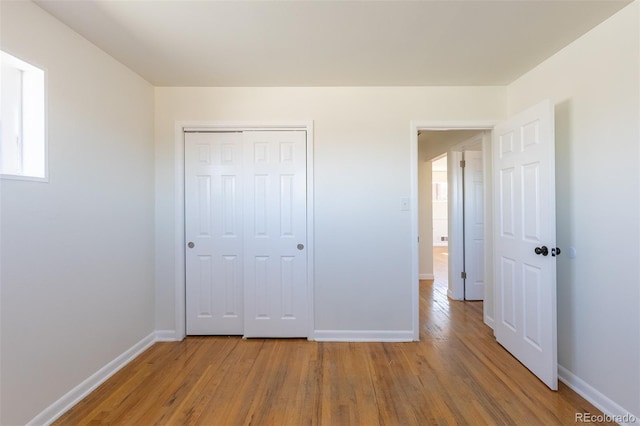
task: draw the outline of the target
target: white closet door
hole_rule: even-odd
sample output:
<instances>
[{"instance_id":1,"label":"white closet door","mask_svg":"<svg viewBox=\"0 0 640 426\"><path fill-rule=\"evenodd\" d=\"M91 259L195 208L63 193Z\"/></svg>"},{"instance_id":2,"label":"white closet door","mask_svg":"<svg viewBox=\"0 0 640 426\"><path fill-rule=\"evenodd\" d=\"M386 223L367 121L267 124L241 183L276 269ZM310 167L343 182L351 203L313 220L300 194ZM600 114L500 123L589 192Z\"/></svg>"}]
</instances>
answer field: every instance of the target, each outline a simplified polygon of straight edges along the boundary
<instances>
[{"instance_id":1,"label":"white closet door","mask_svg":"<svg viewBox=\"0 0 640 426\"><path fill-rule=\"evenodd\" d=\"M187 334L242 334L246 337L307 337L309 332L306 231L306 131L247 131L233 132L185 133L185 197Z\"/></svg>"},{"instance_id":2,"label":"white closet door","mask_svg":"<svg viewBox=\"0 0 640 426\"><path fill-rule=\"evenodd\" d=\"M245 195L244 246L245 315L244 328L244 337L307 337L309 332L307 273L306 224L306 131L249 131L244 133L244 154L247 171Z\"/></svg>"},{"instance_id":3,"label":"white closet door","mask_svg":"<svg viewBox=\"0 0 640 426\"><path fill-rule=\"evenodd\" d=\"M186 250L186 314L187 334L194 335L225 334L243 334L243 222L242 209L243 137L241 132L231 133L185 133L185 233L188 244Z\"/></svg>"}]
</instances>

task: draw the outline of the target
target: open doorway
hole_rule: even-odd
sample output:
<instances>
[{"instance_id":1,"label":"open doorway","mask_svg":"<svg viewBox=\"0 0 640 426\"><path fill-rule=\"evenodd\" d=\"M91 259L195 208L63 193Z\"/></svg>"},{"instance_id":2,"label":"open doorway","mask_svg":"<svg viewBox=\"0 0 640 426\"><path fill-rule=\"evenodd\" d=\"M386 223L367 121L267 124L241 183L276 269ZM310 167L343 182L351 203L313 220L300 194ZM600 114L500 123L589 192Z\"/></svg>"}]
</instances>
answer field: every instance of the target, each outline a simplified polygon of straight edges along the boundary
<instances>
[{"instance_id":1,"label":"open doorway","mask_svg":"<svg viewBox=\"0 0 640 426\"><path fill-rule=\"evenodd\" d=\"M454 173L462 158L460 146L483 132L482 130L460 129L462 130L422 130L418 132L418 189L419 209L418 213L419 237L419 279L424 280L434 280L434 286L444 286L447 295L450 299L459 300L464 299L464 293L459 288L464 261L462 247L462 221L457 219L462 215L462 180ZM446 273L445 277L439 276L442 272Z\"/></svg>"},{"instance_id":2,"label":"open doorway","mask_svg":"<svg viewBox=\"0 0 640 426\"><path fill-rule=\"evenodd\" d=\"M493 327L493 298L491 276L491 220L478 224L463 215L465 176L463 166L466 161L475 162L474 167L483 176L475 191L468 192L467 197L475 192L475 202L470 203L475 211L482 217L491 218L491 187L491 127L463 128L428 128L417 129L417 146L418 216L417 225L419 236L418 252L419 280L418 288L433 287L434 301L441 293L446 304L453 300L484 300L484 320L489 326ZM436 192L444 190L444 183L436 184L436 172L445 170L437 162L446 157L446 169L447 233L438 229L436 204L444 201L445 196ZM465 259L464 245L474 245L479 250L481 257L470 256ZM473 287L479 281L489 281L475 296L470 295L465 286ZM483 279L477 280L478 273L465 278L465 260L470 267L468 271L476 270ZM445 279L438 280L438 272L444 270L443 265L448 272ZM478 173L468 170L467 178L471 178ZM465 185L474 185L473 179L468 179ZM484 240L476 238L480 232ZM465 230L465 220L470 224Z\"/></svg>"}]
</instances>

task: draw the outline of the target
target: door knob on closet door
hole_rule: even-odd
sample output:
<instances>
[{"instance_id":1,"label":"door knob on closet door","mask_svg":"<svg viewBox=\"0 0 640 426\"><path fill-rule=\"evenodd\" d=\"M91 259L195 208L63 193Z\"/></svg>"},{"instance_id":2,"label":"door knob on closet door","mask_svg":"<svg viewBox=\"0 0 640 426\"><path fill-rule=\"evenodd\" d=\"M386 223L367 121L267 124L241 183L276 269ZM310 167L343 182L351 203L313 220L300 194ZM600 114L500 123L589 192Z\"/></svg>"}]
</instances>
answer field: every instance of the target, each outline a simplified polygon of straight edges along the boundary
<instances>
[{"instance_id":1,"label":"door knob on closet door","mask_svg":"<svg viewBox=\"0 0 640 426\"><path fill-rule=\"evenodd\" d=\"M536 247L534 250L535 254L539 255L542 254L543 256L547 256L549 252L547 247L545 246L541 246L543 247Z\"/></svg>"},{"instance_id":2,"label":"door knob on closet door","mask_svg":"<svg viewBox=\"0 0 640 426\"><path fill-rule=\"evenodd\" d=\"M304 245L302 244L298 244L297 247L298 250L302 250L304 249Z\"/></svg>"},{"instance_id":3,"label":"door knob on closet door","mask_svg":"<svg viewBox=\"0 0 640 426\"><path fill-rule=\"evenodd\" d=\"M192 242L188 242L187 246L190 248L194 248L195 246L196 245Z\"/></svg>"}]
</instances>

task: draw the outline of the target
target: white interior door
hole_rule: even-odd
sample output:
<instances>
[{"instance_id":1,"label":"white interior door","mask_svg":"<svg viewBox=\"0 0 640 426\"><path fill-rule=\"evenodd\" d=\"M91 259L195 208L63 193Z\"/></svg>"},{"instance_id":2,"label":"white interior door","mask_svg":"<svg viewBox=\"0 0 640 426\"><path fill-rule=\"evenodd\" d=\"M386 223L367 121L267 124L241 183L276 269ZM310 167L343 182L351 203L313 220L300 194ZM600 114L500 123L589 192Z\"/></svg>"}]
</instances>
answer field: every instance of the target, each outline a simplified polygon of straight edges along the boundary
<instances>
[{"instance_id":1,"label":"white interior door","mask_svg":"<svg viewBox=\"0 0 640 426\"><path fill-rule=\"evenodd\" d=\"M245 132L245 162L251 171L247 174L245 197L245 317L244 337L304 337L308 335L307 283L306 276L307 267L306 232L306 131L269 132L262 132Z\"/></svg>"},{"instance_id":2,"label":"white interior door","mask_svg":"<svg viewBox=\"0 0 640 426\"><path fill-rule=\"evenodd\" d=\"M243 133L185 133L185 233L188 243L186 250L186 332L192 335L225 334L243 334L243 225L242 207L243 177Z\"/></svg>"},{"instance_id":3,"label":"white interior door","mask_svg":"<svg viewBox=\"0 0 640 426\"><path fill-rule=\"evenodd\" d=\"M483 158L482 151L464 151L465 166L464 171L464 269L466 274L465 285L465 300L484 300L484 201Z\"/></svg>"},{"instance_id":4,"label":"white interior door","mask_svg":"<svg viewBox=\"0 0 640 426\"><path fill-rule=\"evenodd\" d=\"M556 272L555 186L554 123L554 110L551 102L545 101L495 127L493 140L494 214L495 334L498 342L517 358L553 390L557 390Z\"/></svg>"},{"instance_id":5,"label":"white interior door","mask_svg":"<svg viewBox=\"0 0 640 426\"><path fill-rule=\"evenodd\" d=\"M210 335L242 334L246 337L305 337L309 334L306 239L306 131L245 131L228 132L185 133L185 233L187 242L186 255L186 312L187 334Z\"/></svg>"}]
</instances>

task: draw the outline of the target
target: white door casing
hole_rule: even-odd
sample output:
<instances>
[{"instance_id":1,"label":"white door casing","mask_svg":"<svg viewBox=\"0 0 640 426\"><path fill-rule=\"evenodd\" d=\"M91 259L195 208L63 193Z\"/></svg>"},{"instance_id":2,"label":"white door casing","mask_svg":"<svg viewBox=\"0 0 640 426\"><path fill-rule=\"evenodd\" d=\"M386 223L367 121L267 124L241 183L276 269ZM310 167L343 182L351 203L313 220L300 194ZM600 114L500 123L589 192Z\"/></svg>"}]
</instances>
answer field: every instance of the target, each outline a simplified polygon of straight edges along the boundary
<instances>
[{"instance_id":1,"label":"white door casing","mask_svg":"<svg viewBox=\"0 0 640 426\"><path fill-rule=\"evenodd\" d=\"M496 126L493 133L494 219L495 334L498 342L502 345L553 390L557 390L556 268L555 253L556 242L555 215L555 172L554 109L550 101L545 101ZM548 254L544 257L542 248L547 248Z\"/></svg>"},{"instance_id":2,"label":"white door casing","mask_svg":"<svg viewBox=\"0 0 640 426\"><path fill-rule=\"evenodd\" d=\"M483 158L482 151L474 151L468 150L464 152L464 173L464 269L466 274L465 285L465 300L484 300L484 294L484 205Z\"/></svg>"},{"instance_id":3,"label":"white door casing","mask_svg":"<svg viewBox=\"0 0 640 426\"><path fill-rule=\"evenodd\" d=\"M185 236L188 243L186 250L186 298L187 334L242 334L246 337L305 337L309 335L309 319L307 279L306 132L302 131L256 131L185 133Z\"/></svg>"}]
</instances>

